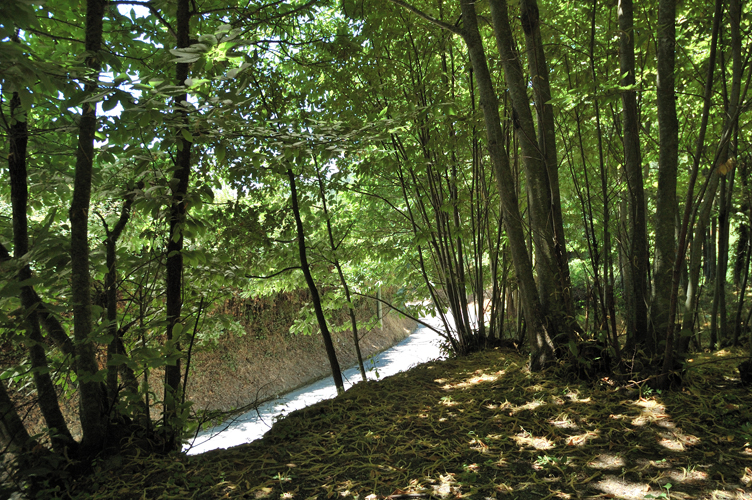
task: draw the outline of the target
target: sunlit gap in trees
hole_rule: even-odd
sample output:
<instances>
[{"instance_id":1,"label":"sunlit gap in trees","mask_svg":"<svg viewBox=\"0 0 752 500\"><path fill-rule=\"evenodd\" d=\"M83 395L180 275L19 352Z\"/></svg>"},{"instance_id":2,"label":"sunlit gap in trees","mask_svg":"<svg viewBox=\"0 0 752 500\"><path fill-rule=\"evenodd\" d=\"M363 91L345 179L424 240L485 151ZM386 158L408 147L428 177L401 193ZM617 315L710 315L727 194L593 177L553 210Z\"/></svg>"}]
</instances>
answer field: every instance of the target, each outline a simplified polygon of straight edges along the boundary
<instances>
[{"instance_id":1,"label":"sunlit gap in trees","mask_svg":"<svg viewBox=\"0 0 752 500\"><path fill-rule=\"evenodd\" d=\"M125 92L133 98L134 102L142 97L142 91L134 87L141 82L140 75L122 74L116 75L111 71L106 71L99 74L99 83L107 87ZM96 103L97 117L120 118L125 109L119 99L113 95L104 98ZM128 17L133 21L148 17L150 13L149 8L135 4L122 4L117 6L118 12L122 15ZM163 45L150 39L144 33L135 39L150 44L156 49L163 49ZM95 148L105 148L108 144L108 139L95 140ZM195 107L198 107L198 100L195 96L188 94L188 102ZM67 108L69 112L76 114L82 113L80 107L76 106ZM155 146L159 139L155 138L148 146L150 148ZM152 84L160 83L152 80ZM83 84L78 85L83 89Z\"/></svg>"},{"instance_id":2,"label":"sunlit gap in trees","mask_svg":"<svg viewBox=\"0 0 752 500\"><path fill-rule=\"evenodd\" d=\"M141 97L141 92L137 89L133 88L133 84L141 82L138 76L130 75L116 75L112 72L102 72L100 75L100 83L110 84L114 88L125 91L133 96L134 100ZM149 8L138 5L118 5L117 8L120 14L134 20L147 17L149 14ZM97 102L97 116L119 117L124 110L123 106L118 100L113 107L104 108L105 101ZM152 45L157 49L164 48L161 44L153 41L144 34L135 39ZM107 143L107 141L97 141L95 145L99 147ZM76 108L68 108L74 112L81 112ZM130 80L130 84L125 83L125 76Z\"/></svg>"}]
</instances>

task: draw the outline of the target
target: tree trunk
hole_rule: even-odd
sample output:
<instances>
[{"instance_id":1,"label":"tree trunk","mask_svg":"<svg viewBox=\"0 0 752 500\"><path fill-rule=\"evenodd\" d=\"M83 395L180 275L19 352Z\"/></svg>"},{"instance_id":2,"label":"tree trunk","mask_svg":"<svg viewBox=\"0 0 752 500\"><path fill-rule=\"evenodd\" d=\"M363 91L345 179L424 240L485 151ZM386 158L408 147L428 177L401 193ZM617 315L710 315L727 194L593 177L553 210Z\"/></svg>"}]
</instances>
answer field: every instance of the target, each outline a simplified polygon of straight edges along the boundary
<instances>
[{"instance_id":1,"label":"tree trunk","mask_svg":"<svg viewBox=\"0 0 752 500\"><path fill-rule=\"evenodd\" d=\"M647 271L649 263L644 188L642 173L639 127L639 120L635 90L623 90L621 94L623 109L623 143L625 170L628 191L629 223L629 258L626 270L630 287L624 292L629 295L627 302L631 305L627 317L627 350L632 351L636 345L644 345L648 333L647 312L648 297L647 288ZM620 33L620 71L624 76L621 85L627 87L635 85L634 20L632 0L620 0L618 7L618 18Z\"/></svg>"},{"instance_id":2,"label":"tree trunk","mask_svg":"<svg viewBox=\"0 0 752 500\"><path fill-rule=\"evenodd\" d=\"M478 28L474 2L470 0L462 0L461 5L464 24L462 35L467 46L475 77L486 129L489 153L494 166L497 187L501 197L504 214L504 221L521 293L522 305L529 336L531 355L531 370L539 370L555 360L553 343L542 321L550 318L542 318L540 301L533 276L532 267L525 244L525 238L518 206L518 200L514 189L515 185L506 152L504 148L497 100Z\"/></svg>"},{"instance_id":3,"label":"tree trunk","mask_svg":"<svg viewBox=\"0 0 752 500\"><path fill-rule=\"evenodd\" d=\"M687 352L690 339L694 332L694 323L699 297L699 279L703 257L703 241L706 237L711 211L717 188L719 175L717 169L713 169L701 204L698 210L697 222L690 251L689 264L689 278L686 293L685 308L682 327L682 335L677 347L677 352L682 353Z\"/></svg>"},{"instance_id":4,"label":"tree trunk","mask_svg":"<svg viewBox=\"0 0 752 500\"><path fill-rule=\"evenodd\" d=\"M299 253L300 265L310 292L315 313L321 332L324 342L327 355L331 366L333 379L339 395L344 393L344 386L341 371L323 310L320 297L315 283L313 279L307 259L307 255L304 229L299 208L295 176L290 168L287 173L289 179L291 192L291 202L296 225Z\"/></svg>"},{"instance_id":5,"label":"tree trunk","mask_svg":"<svg viewBox=\"0 0 752 500\"><path fill-rule=\"evenodd\" d=\"M741 284L738 296L737 312L734 323L733 344L736 347L739 343L742 329L747 327L742 317L749 274L750 260L752 256L752 245L750 239L750 224L752 224L752 201L747 180L749 165L743 163L740 167L740 185L741 193L745 200L742 204L742 210L748 218L747 222L741 225L744 234L739 237L740 240L744 240L744 249L737 249L737 263L735 267L735 272L739 272ZM744 259L743 265L739 265L738 260Z\"/></svg>"},{"instance_id":6,"label":"tree trunk","mask_svg":"<svg viewBox=\"0 0 752 500\"><path fill-rule=\"evenodd\" d=\"M710 282L714 281L716 277L716 262L718 229L717 216L712 216L710 226L708 232L708 238L705 240L707 244L706 253L707 264L706 276L706 280Z\"/></svg>"},{"instance_id":7,"label":"tree trunk","mask_svg":"<svg viewBox=\"0 0 752 500\"><path fill-rule=\"evenodd\" d=\"M659 125L659 149L658 188L656 196L655 231L655 249L652 298L650 316L649 334L644 347L648 356L653 357L658 354L660 344L665 338L668 331L671 290L676 247L674 232L674 226L677 207L676 192L678 156L678 123L676 110L675 77L675 32L676 0L659 0L657 38L657 106Z\"/></svg>"},{"instance_id":8,"label":"tree trunk","mask_svg":"<svg viewBox=\"0 0 752 500\"><path fill-rule=\"evenodd\" d=\"M505 78L514 110L514 123L515 133L521 148L530 205L531 228L536 256L537 286L543 314L550 319L548 325L549 333L556 338L559 333L563 334L556 344L563 344L574 338L574 318L569 289L568 263L561 257L564 250L563 225L561 235L557 234L557 210L553 207L560 203L558 193L558 166L556 162L555 140L551 146L553 127L553 116L550 105L542 105L542 95L549 91L548 84L535 84L539 116L538 127L541 139L536 141L536 132L527 94L527 80L523 74L510 27L506 0L494 0L490 3L496 41L504 70ZM540 37L537 16L530 15L528 21L535 25L531 30L538 34L535 42L535 33L528 36L529 46L528 57L534 83L541 78L537 73L543 52L536 49ZM550 116L551 130L545 128ZM552 169L547 164L549 160L555 162ZM556 190L553 181L556 177ZM545 59L541 62L545 68ZM561 210L558 216L561 220Z\"/></svg>"},{"instance_id":9,"label":"tree trunk","mask_svg":"<svg viewBox=\"0 0 752 500\"><path fill-rule=\"evenodd\" d=\"M0 380L0 447L3 451L8 450L12 452L22 452L33 449L37 444L36 440L31 438L18 414L14 405L7 392L4 381Z\"/></svg>"},{"instance_id":10,"label":"tree trunk","mask_svg":"<svg viewBox=\"0 0 752 500\"><path fill-rule=\"evenodd\" d=\"M169 348L180 353L180 335L175 334L175 327L181 320L183 283L182 278L184 270L182 250L184 241L183 230L187 209L185 201L189 186L191 163L191 142L188 127L188 117L185 105L187 101L187 92L176 96L174 100L179 127L176 131L177 139L177 148L173 177L171 183L171 200L169 224L170 228L166 252L166 314L167 320L166 337ZM181 430L176 428L178 413L178 404L181 399L180 391L181 383L181 364L179 356L173 364L165 365L164 386L164 406L165 448L176 450L179 446L179 434ZM190 0L177 0L177 49L190 47ZM189 63L176 63L176 86L184 86L189 73Z\"/></svg>"},{"instance_id":11,"label":"tree trunk","mask_svg":"<svg viewBox=\"0 0 752 500\"><path fill-rule=\"evenodd\" d=\"M337 253L337 246L335 243L330 216L327 205L325 188L321 174L316 165L316 171L323 211L326 220L327 232L334 265L335 265L341 285L345 294L350 319L354 345L356 352L359 370L363 381L367 381L367 376L363 361L359 343L358 331L354 305L351 299L350 290L344 275Z\"/></svg>"},{"instance_id":12,"label":"tree trunk","mask_svg":"<svg viewBox=\"0 0 752 500\"><path fill-rule=\"evenodd\" d=\"M723 166L721 186L719 221L718 263L716 285L719 302L720 324L720 336L718 340L722 343L729 341L725 290L726 286L729 248L730 217L735 177L736 140L732 140L738 127L742 77L745 64L742 59L742 50L740 26L741 18L741 0L731 0L729 4L729 11L731 38L732 64L732 79L731 90L727 107L723 141L721 145L721 153L717 162ZM728 178L728 186L727 193L723 194L726 178Z\"/></svg>"},{"instance_id":13,"label":"tree trunk","mask_svg":"<svg viewBox=\"0 0 752 500\"><path fill-rule=\"evenodd\" d=\"M611 217L608 184L608 173L605 166L604 156L603 137L599 99L598 82L595 60L595 43L597 0L593 0L593 6L591 10L591 24L589 50L590 68L593 81L594 106L601 190L603 206L602 211L603 243L603 280L605 285L599 291L603 321L601 327L605 338L604 345L610 338L615 359L619 359L619 347L617 337L613 293L613 276L611 234L610 221Z\"/></svg>"},{"instance_id":14,"label":"tree trunk","mask_svg":"<svg viewBox=\"0 0 752 500\"><path fill-rule=\"evenodd\" d=\"M714 299L718 303L713 305L713 310L718 312L719 316L717 324L718 331L717 340L715 348L720 348L720 345L728 340L727 310L726 299L727 272L729 252L728 253L729 241L729 208L728 203L733 186L733 171L726 175L722 175L720 181L720 189L718 201L719 209L718 251L717 270Z\"/></svg>"},{"instance_id":15,"label":"tree trunk","mask_svg":"<svg viewBox=\"0 0 752 500\"><path fill-rule=\"evenodd\" d=\"M90 205L95 135L97 128L96 103L84 102L81 113L72 200L69 215L71 226L71 299L74 318L73 322L76 347L76 371L78 376L80 400L80 417L83 434L81 449L84 456L92 456L103 447L106 436L104 405L105 400L101 383L93 378L99 370L95 355L96 349L94 342L89 338L92 332L91 289L89 267L88 218ZM94 72L85 86L85 91L90 95L96 92L100 63L98 54L102 43L104 0L87 0L85 46L87 55L85 64Z\"/></svg>"},{"instance_id":16,"label":"tree trunk","mask_svg":"<svg viewBox=\"0 0 752 500\"><path fill-rule=\"evenodd\" d=\"M27 341L37 395L37 401L48 428L52 431L51 443L55 451L62 453L66 447L70 447L75 444L60 409L56 390L49 373L50 369L47 358L36 306L35 294L31 286L21 286L20 297L23 308L28 339ZM26 156L28 137L28 132L25 113L21 112L21 103L18 93L14 93L10 103L11 124L9 132L10 140L8 163L11 193L14 251L15 258L20 261L29 251L27 211L28 194ZM32 278L31 267L27 262L18 271L18 282L24 282Z\"/></svg>"},{"instance_id":17,"label":"tree trunk","mask_svg":"<svg viewBox=\"0 0 752 500\"><path fill-rule=\"evenodd\" d=\"M114 408L118 393L118 375L119 367L124 365L118 361L113 362L113 357L125 355L117 321L117 282L118 278L117 265L117 242L125 227L130 217L131 209L136 192L132 191L127 194L118 220L111 232L104 220L103 222L106 235L105 246L107 272L105 276L106 312L109 336L113 337L108 346L107 357L107 375L106 384L110 409ZM135 376L130 382L135 382ZM112 411L109 417L113 417Z\"/></svg>"},{"instance_id":18,"label":"tree trunk","mask_svg":"<svg viewBox=\"0 0 752 500\"><path fill-rule=\"evenodd\" d=\"M743 307L746 295L747 284L749 273L750 256L749 247L749 243L748 239L745 243L745 248L743 253L743 257L738 257L744 259L743 277L738 288L738 298L736 312L733 325L734 326L732 340L732 345L736 347L739 346L739 341L741 332ZM741 227L748 227L744 225Z\"/></svg>"},{"instance_id":19,"label":"tree trunk","mask_svg":"<svg viewBox=\"0 0 752 500\"><path fill-rule=\"evenodd\" d=\"M550 87L550 75L541 34L539 10L537 0L520 0L520 14L523 30L525 34L528 66L534 93L538 127L538 142L545 162L549 185L548 209L552 221L554 236L554 255L556 260L559 295L557 299L566 315L566 323L570 340L575 339L574 330L581 331L574 317L574 307L571 295L571 281L564 229L559 182L554 110L550 102L552 95Z\"/></svg>"},{"instance_id":20,"label":"tree trunk","mask_svg":"<svg viewBox=\"0 0 752 500\"><path fill-rule=\"evenodd\" d=\"M739 226L738 236L734 258L733 279L734 286L738 289L745 273L745 262L746 264L749 245L749 238L750 226L746 223L741 223Z\"/></svg>"}]
</instances>

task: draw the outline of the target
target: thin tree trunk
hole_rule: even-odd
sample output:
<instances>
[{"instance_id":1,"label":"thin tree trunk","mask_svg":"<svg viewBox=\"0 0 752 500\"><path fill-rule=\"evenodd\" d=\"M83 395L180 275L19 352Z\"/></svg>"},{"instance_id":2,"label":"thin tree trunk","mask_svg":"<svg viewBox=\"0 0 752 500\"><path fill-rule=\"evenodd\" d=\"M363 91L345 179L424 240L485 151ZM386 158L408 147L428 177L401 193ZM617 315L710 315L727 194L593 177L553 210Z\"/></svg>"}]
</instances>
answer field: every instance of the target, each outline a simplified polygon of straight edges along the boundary
<instances>
[{"instance_id":1,"label":"thin tree trunk","mask_svg":"<svg viewBox=\"0 0 752 500\"><path fill-rule=\"evenodd\" d=\"M530 200L531 228L536 254L537 285L543 314L551 319L548 324L549 334L556 337L561 333L563 338L556 341L559 345L574 339L574 319L568 282L568 264L561 265L564 243L563 234L557 235L554 205L558 199L558 165L551 169L547 166L547 153L555 163L555 144L546 149L546 131L541 131L543 107L550 111L551 105L542 106L538 100L540 141L536 140L537 136L527 93L527 81L523 73L512 36L506 0L492 0L490 3L496 41L504 70L505 78L514 110L514 123L515 133L521 148L528 195ZM542 53L536 49L534 53L528 52L534 82L541 76L536 74ZM552 169L557 182L556 194L552 189ZM538 90L537 97L541 100L540 85L534 84ZM541 38L537 25L530 30L537 31L537 37ZM533 18L528 20L537 24L537 13ZM546 116L553 120L553 114L547 111ZM536 38L532 34L527 38Z\"/></svg>"},{"instance_id":2,"label":"thin tree trunk","mask_svg":"<svg viewBox=\"0 0 752 500\"><path fill-rule=\"evenodd\" d=\"M119 219L111 232L103 218L102 220L106 234L105 247L107 272L105 276L106 310L108 325L108 332L112 339L108 345L107 358L107 365L108 369L106 383L110 410L114 407L118 393L118 375L119 367L123 363L113 362L113 357L124 355L117 320L117 281L118 277L117 266L117 242L125 227L130 217L131 209L136 192L132 191L126 195Z\"/></svg>"},{"instance_id":3,"label":"thin tree trunk","mask_svg":"<svg viewBox=\"0 0 752 500\"><path fill-rule=\"evenodd\" d=\"M746 212L749 222L741 224L746 234L745 241L745 248L741 251L737 251L737 260L744 256L744 266L737 265L742 283L739 293L737 312L734 324L733 342L735 346L738 345L742 330L748 327L742 318L743 310L743 306L746 296L746 291L750 270L750 261L752 257L752 242L750 235L752 220L752 199L747 180L749 166L744 162L741 166L740 179L742 195L745 200L742 204L743 207L742 211Z\"/></svg>"},{"instance_id":4,"label":"thin tree trunk","mask_svg":"<svg viewBox=\"0 0 752 500\"><path fill-rule=\"evenodd\" d=\"M745 264L747 260L747 256L749 245L749 240L750 226L745 223L740 223L738 230L738 236L734 258L734 266L732 276L733 276L732 281L735 288L739 288L744 275Z\"/></svg>"},{"instance_id":5,"label":"thin tree trunk","mask_svg":"<svg viewBox=\"0 0 752 500\"><path fill-rule=\"evenodd\" d=\"M566 315L565 319L570 341L575 339L574 330L581 330L575 319L573 302L571 295L571 279L567 254L559 182L554 110L551 102L550 75L541 34L539 10L537 0L520 0L520 14L523 30L525 34L528 64L535 100L538 128L538 142L545 161L550 190L549 207L554 233L554 253L558 270L559 300Z\"/></svg>"},{"instance_id":6,"label":"thin tree trunk","mask_svg":"<svg viewBox=\"0 0 752 500\"><path fill-rule=\"evenodd\" d=\"M715 284L715 293L714 300L717 300L717 306L713 307L719 313L717 347L724 343L728 340L728 334L726 296L729 236L729 211L728 200L733 187L733 171L728 175L721 176L720 191L718 200L719 206L718 256L717 267L717 274Z\"/></svg>"},{"instance_id":7,"label":"thin tree trunk","mask_svg":"<svg viewBox=\"0 0 752 500\"><path fill-rule=\"evenodd\" d=\"M638 110L635 91L627 89L635 84L634 22L633 5L632 0L620 0L618 7L618 18L620 33L620 70L623 75L622 84L626 89L621 92L623 108L623 142L625 169L628 191L629 213L629 257L626 271L630 287L624 292L629 295L628 302L630 306L627 317L627 335L626 346L629 352L637 345L644 345L648 331L647 312L648 296L647 287L648 251L644 188L642 173Z\"/></svg>"},{"instance_id":8,"label":"thin tree trunk","mask_svg":"<svg viewBox=\"0 0 752 500\"><path fill-rule=\"evenodd\" d=\"M169 221L169 238L166 250L166 316L167 320L166 337L170 349L180 352L180 336L174 334L175 326L181 321L184 265L182 252L184 240L182 228L185 221L187 208L185 201L189 186L191 165L191 148L192 144L188 130L188 118L186 109L187 93L177 94L174 100L178 120L177 141L173 178L171 182L171 201ZM177 405L181 399L180 391L181 383L181 362L179 356L173 364L165 365L164 384L164 423L165 431L164 442L166 449L177 449L179 445L179 434L182 430L176 428L178 413ZM177 49L190 47L190 0L177 0ZM189 73L189 63L176 63L176 86L184 86Z\"/></svg>"},{"instance_id":9,"label":"thin tree trunk","mask_svg":"<svg viewBox=\"0 0 752 500\"><path fill-rule=\"evenodd\" d=\"M84 456L92 456L103 447L106 436L106 424L104 410L105 396L100 382L96 381L95 375L99 370L95 355L96 351L95 344L90 338L93 327L89 266L88 220L91 194L95 134L97 129L96 103L84 102L81 113L72 200L69 214L71 226L71 299L73 312L74 336L76 344L76 370L79 382L80 406L80 418L83 434L81 449ZM104 0L87 0L85 47L87 55L85 64L94 72L85 86L85 91L90 95L96 91L100 64L98 54L102 44Z\"/></svg>"},{"instance_id":10,"label":"thin tree trunk","mask_svg":"<svg viewBox=\"0 0 752 500\"><path fill-rule=\"evenodd\" d=\"M291 169L287 169L287 175L290 183L292 207L296 225L299 253L300 265L310 292L315 313L321 332L327 354L331 367L334 381L338 394L344 393L344 386L341 372L323 310L318 290L312 276L308 262L307 257L304 229L300 213L295 177Z\"/></svg>"},{"instance_id":11,"label":"thin tree trunk","mask_svg":"<svg viewBox=\"0 0 752 500\"><path fill-rule=\"evenodd\" d=\"M40 321L50 337L56 345L65 355L75 359L75 349L72 341L63 328L57 318L51 314L33 287L28 287L31 289L34 301L34 307L38 314ZM11 259L8 249L0 242L0 262L5 262Z\"/></svg>"},{"instance_id":12,"label":"thin tree trunk","mask_svg":"<svg viewBox=\"0 0 752 500\"><path fill-rule=\"evenodd\" d=\"M703 241L706 237L711 211L717 188L719 175L716 168L712 170L709 182L705 191L705 195L699 208L694 236L691 246L689 261L689 276L686 294L685 307L682 328L682 336L676 351L682 354L688 350L689 342L694 329L694 322L699 296L699 279L703 257Z\"/></svg>"},{"instance_id":13,"label":"thin tree trunk","mask_svg":"<svg viewBox=\"0 0 752 500\"><path fill-rule=\"evenodd\" d=\"M719 261L718 278L715 283L719 287L720 329L720 342L729 342L725 289L726 287L729 248L730 218L735 177L735 170L736 140L731 140L738 128L740 98L742 78L745 65L742 60L742 50L740 26L742 13L741 0L731 0L729 4L729 11L731 38L732 64L732 84L727 108L725 128L728 139L723 142L718 163L725 164L725 177L728 177L728 191L725 197L721 196L721 211L719 217Z\"/></svg>"},{"instance_id":14,"label":"thin tree trunk","mask_svg":"<svg viewBox=\"0 0 752 500\"><path fill-rule=\"evenodd\" d=\"M709 229L709 237L707 241L709 242L707 253L710 261L708 276L709 274L708 281L714 282L716 278L717 270L716 266L717 262L716 256L717 252L718 226L718 218L714 215L711 220L711 225Z\"/></svg>"},{"instance_id":15,"label":"thin tree trunk","mask_svg":"<svg viewBox=\"0 0 752 500\"><path fill-rule=\"evenodd\" d=\"M736 347L739 345L739 340L741 332L741 326L743 309L743 305L745 300L747 284L749 273L750 256L749 247L749 241L746 241L746 246L743 258L744 260L744 269L742 270L743 276L738 296L737 308L734 321L734 327L732 341L732 345Z\"/></svg>"},{"instance_id":16,"label":"thin tree trunk","mask_svg":"<svg viewBox=\"0 0 752 500\"><path fill-rule=\"evenodd\" d=\"M467 45L485 122L489 152L494 168L496 182L502 203L504 220L513 260L521 291L523 309L527 327L530 331L531 359L531 370L540 370L555 359L553 343L543 322L550 323L551 317L543 317L541 303L533 276L531 258L527 251L514 180L504 145L504 136L501 129L498 99L495 92L478 27L474 3L470 0L461 0L461 8L464 25L462 29L435 18L417 9L403 0L390 0L434 24L461 36Z\"/></svg>"},{"instance_id":17,"label":"thin tree trunk","mask_svg":"<svg viewBox=\"0 0 752 500\"><path fill-rule=\"evenodd\" d=\"M29 338L28 346L39 407L43 415L48 428L53 432L51 442L54 450L62 453L66 447L71 447L75 444L60 409L57 393L49 372L49 366L37 311L34 290L29 286L21 286L20 297L24 311L27 334ZM9 132L10 142L8 165L11 188L14 252L16 259L20 261L29 251L27 211L28 194L26 156L28 137L26 117L21 108L21 102L18 93L14 93L10 103L11 124ZM31 267L27 262L18 270L18 280L22 283L32 278Z\"/></svg>"},{"instance_id":18,"label":"thin tree trunk","mask_svg":"<svg viewBox=\"0 0 752 500\"><path fill-rule=\"evenodd\" d=\"M350 290L344 275L337 253L337 245L335 244L330 215L327 207L326 194L322 176L318 169L318 165L316 165L316 171L323 211L326 220L327 232L334 265L338 273L339 280L345 294L350 319L354 345L356 352L359 370L363 381L367 381L367 376L362 357L359 342L357 323L355 315L355 308L350 295Z\"/></svg>"},{"instance_id":19,"label":"thin tree trunk","mask_svg":"<svg viewBox=\"0 0 752 500\"><path fill-rule=\"evenodd\" d=\"M610 203L608 189L608 176L605 166L604 158L603 137L600 114L600 108L598 92L598 78L595 65L595 36L597 4L597 0L593 0L593 7L591 11L591 32L589 48L590 68L593 80L594 104L598 150L599 167L603 205L602 213L603 239L603 278L605 286L601 289L601 308L603 319L602 328L604 332L606 342L610 338L614 339L612 347L618 360L619 347L616 341L614 302L613 297L613 283L610 220ZM613 338L609 333L610 328L613 333Z\"/></svg>"},{"instance_id":20,"label":"thin tree trunk","mask_svg":"<svg viewBox=\"0 0 752 500\"><path fill-rule=\"evenodd\" d=\"M9 450L13 452L22 452L33 449L37 444L36 440L31 438L18 414L14 405L7 392L4 381L0 380L0 451Z\"/></svg>"}]
</instances>

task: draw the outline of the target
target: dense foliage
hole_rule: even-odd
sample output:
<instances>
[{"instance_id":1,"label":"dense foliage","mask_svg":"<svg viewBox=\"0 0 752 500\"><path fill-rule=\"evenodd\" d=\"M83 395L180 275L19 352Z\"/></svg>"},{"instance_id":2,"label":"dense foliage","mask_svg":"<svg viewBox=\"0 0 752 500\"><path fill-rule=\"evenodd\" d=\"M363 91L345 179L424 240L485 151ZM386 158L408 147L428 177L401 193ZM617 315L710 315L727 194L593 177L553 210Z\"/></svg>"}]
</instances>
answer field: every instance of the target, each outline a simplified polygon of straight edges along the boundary
<instances>
[{"instance_id":1,"label":"dense foliage","mask_svg":"<svg viewBox=\"0 0 752 500\"><path fill-rule=\"evenodd\" d=\"M511 340L528 349L532 371L560 362L641 380L663 389L681 378L681 359L690 349L743 343L752 310L745 302L750 255L749 141L745 134L750 47L743 44L751 23L739 0L717 1L713 13L699 2L608 2L381 0L230 2L174 0L5 0L0 7L0 122L5 157L0 186L0 336L9 363L0 374L0 445L14 457L18 481L37 489L46 487L45 471L58 470L63 456L85 465L104 450L117 450L126 436L146 437L152 451L174 451L194 423L184 392L191 354L207 340L239 329L233 319L219 313L223 301L237 293L249 297L308 287L313 301L293 328L298 333L321 332L337 383L339 367L328 333L327 311L352 306L356 297L376 298L380 286L400 289L391 307L416 316L436 309L448 349L460 355ZM45 421L45 434L31 436L16 394L31 394ZM71 432L59 410L65 400L79 404L81 432Z\"/></svg>"}]
</instances>

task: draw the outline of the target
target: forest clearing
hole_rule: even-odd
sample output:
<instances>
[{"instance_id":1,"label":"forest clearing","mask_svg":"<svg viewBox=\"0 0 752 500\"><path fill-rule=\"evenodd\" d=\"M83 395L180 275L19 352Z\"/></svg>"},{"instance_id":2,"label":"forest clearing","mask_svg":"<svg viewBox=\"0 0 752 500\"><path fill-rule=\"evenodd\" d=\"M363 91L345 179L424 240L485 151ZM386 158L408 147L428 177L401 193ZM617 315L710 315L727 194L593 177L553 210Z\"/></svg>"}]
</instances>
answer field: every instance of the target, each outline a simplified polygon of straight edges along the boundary
<instances>
[{"instance_id":1,"label":"forest clearing","mask_svg":"<svg viewBox=\"0 0 752 500\"><path fill-rule=\"evenodd\" d=\"M217 496L463 496L663 498L747 498L749 487L750 385L752 381L752 141L748 135L752 68L752 10L740 0L129 0L0 0L0 142L4 158L0 182L0 496L13 492L32 498L73 495ZM263 443L228 452L224 462L180 455L185 442L233 408L247 406L320 373L324 365L340 397L283 420ZM365 381L368 353L382 349L371 332L385 332L389 316L415 322L433 314L447 361L345 392L342 364L355 364Z\"/></svg>"}]
</instances>

